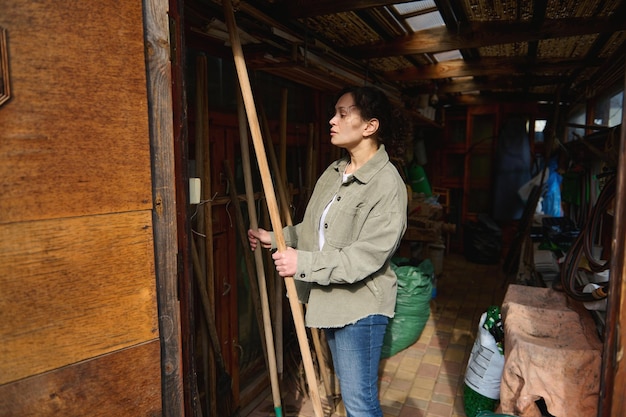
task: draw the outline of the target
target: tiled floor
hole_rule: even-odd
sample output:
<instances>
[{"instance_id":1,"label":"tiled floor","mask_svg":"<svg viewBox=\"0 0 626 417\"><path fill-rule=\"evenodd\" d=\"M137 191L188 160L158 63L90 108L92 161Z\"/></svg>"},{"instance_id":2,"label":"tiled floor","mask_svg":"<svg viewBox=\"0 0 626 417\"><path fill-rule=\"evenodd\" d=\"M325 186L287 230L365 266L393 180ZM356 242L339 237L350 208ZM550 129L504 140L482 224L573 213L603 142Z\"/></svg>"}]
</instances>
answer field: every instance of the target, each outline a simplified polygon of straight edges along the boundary
<instances>
[{"instance_id":1,"label":"tiled floor","mask_svg":"<svg viewBox=\"0 0 626 417\"><path fill-rule=\"evenodd\" d=\"M444 259L443 273L437 284L437 295L431 304L431 315L418 341L408 348L381 362L380 371L380 398L385 417L465 417L463 402L464 373L477 330L478 322L482 313L491 305L501 305L506 289L506 284L501 265L486 265L470 263L461 255L451 254ZM307 398L295 399L287 395L283 400L283 416L288 417L315 417L312 406ZM249 417L267 417L275 415L270 395L264 402L251 413ZM339 406L333 410L324 399L323 404L327 416L336 417L345 415ZM325 399L321 385L320 396Z\"/></svg>"}]
</instances>

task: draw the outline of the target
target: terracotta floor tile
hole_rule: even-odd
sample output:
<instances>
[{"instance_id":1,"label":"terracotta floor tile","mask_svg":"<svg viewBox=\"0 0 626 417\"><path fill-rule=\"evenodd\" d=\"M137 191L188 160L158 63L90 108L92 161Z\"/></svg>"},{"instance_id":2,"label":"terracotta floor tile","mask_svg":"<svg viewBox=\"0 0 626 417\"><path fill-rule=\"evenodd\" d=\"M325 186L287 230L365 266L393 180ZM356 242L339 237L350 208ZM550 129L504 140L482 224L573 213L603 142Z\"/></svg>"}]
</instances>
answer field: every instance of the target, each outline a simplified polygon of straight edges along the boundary
<instances>
[{"instance_id":1,"label":"terracotta floor tile","mask_svg":"<svg viewBox=\"0 0 626 417\"><path fill-rule=\"evenodd\" d=\"M423 352L419 357L417 356L412 356L406 355L401 361L398 368L397 372L408 372L413 371L418 368L420 364L423 360L425 356Z\"/></svg>"},{"instance_id":2,"label":"terracotta floor tile","mask_svg":"<svg viewBox=\"0 0 626 417\"><path fill-rule=\"evenodd\" d=\"M426 416L425 411L425 410L417 408L411 407L407 405L403 407L398 417L422 417Z\"/></svg>"},{"instance_id":3,"label":"terracotta floor tile","mask_svg":"<svg viewBox=\"0 0 626 417\"><path fill-rule=\"evenodd\" d=\"M439 349L437 352L429 353L425 354L422 363L427 364L433 364L439 366L441 365L443 361L442 353Z\"/></svg>"},{"instance_id":4,"label":"terracotta floor tile","mask_svg":"<svg viewBox=\"0 0 626 417\"><path fill-rule=\"evenodd\" d=\"M418 389L418 388L425 389L432 391L437 381L435 379L427 378L416 378L413 385L413 388Z\"/></svg>"},{"instance_id":5,"label":"terracotta floor tile","mask_svg":"<svg viewBox=\"0 0 626 417\"><path fill-rule=\"evenodd\" d=\"M428 407L430 403L430 401L422 399L417 398L412 396L408 396L405 402L404 406L406 406L419 409L420 410L427 410Z\"/></svg>"},{"instance_id":6,"label":"terracotta floor tile","mask_svg":"<svg viewBox=\"0 0 626 417\"><path fill-rule=\"evenodd\" d=\"M456 394L456 382L453 386L448 382L438 381L435 385L433 392L436 394L441 394L450 397L450 402L448 403L452 404L452 400L453 400Z\"/></svg>"},{"instance_id":7,"label":"terracotta floor tile","mask_svg":"<svg viewBox=\"0 0 626 417\"><path fill-rule=\"evenodd\" d=\"M438 403L436 402L431 402L427 410L427 417L451 417L453 408L451 405Z\"/></svg>"},{"instance_id":8,"label":"terracotta floor tile","mask_svg":"<svg viewBox=\"0 0 626 417\"><path fill-rule=\"evenodd\" d=\"M395 375L395 379L400 380L406 381L410 381L410 383L413 383L415 379L415 370L416 366L415 366L411 368L402 368L406 370L399 370Z\"/></svg>"},{"instance_id":9,"label":"terracotta floor tile","mask_svg":"<svg viewBox=\"0 0 626 417\"><path fill-rule=\"evenodd\" d=\"M446 361L452 362L456 362L460 363L463 362L465 355L465 347L461 348L460 348L452 346L447 349L446 350L442 358Z\"/></svg>"},{"instance_id":10,"label":"terracotta floor tile","mask_svg":"<svg viewBox=\"0 0 626 417\"><path fill-rule=\"evenodd\" d=\"M433 393L433 391L428 389L418 388L416 389L412 389L411 392L411 397L417 399L430 401L432 397Z\"/></svg>"},{"instance_id":11,"label":"terracotta floor tile","mask_svg":"<svg viewBox=\"0 0 626 417\"><path fill-rule=\"evenodd\" d=\"M420 377L436 378L439 372L439 366L434 364L423 363L418 367L416 375Z\"/></svg>"},{"instance_id":12,"label":"terracotta floor tile","mask_svg":"<svg viewBox=\"0 0 626 417\"><path fill-rule=\"evenodd\" d=\"M466 362L460 363L462 362L448 361L444 360L444 362L441 368L440 375L454 375L459 376L465 370L466 366Z\"/></svg>"}]
</instances>

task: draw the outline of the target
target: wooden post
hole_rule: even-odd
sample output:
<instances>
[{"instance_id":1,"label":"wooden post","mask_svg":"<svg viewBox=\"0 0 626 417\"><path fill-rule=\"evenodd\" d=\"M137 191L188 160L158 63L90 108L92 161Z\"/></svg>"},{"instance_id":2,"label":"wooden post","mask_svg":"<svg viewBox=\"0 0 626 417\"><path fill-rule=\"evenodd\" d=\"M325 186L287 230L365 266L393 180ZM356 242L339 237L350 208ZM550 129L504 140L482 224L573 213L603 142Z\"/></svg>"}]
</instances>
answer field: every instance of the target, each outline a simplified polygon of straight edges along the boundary
<instances>
[{"instance_id":1,"label":"wooden post","mask_svg":"<svg viewBox=\"0 0 626 417\"><path fill-rule=\"evenodd\" d=\"M283 252L287 248L283 232L275 194L266 156L248 74L234 17L231 0L222 0L225 18L229 31L230 39L235 63L249 124L267 203L278 250ZM293 277L288 277L284 279L288 295L296 332L301 352L311 400L316 417L323 417L323 411L304 322L303 314L298 299Z\"/></svg>"}]
</instances>

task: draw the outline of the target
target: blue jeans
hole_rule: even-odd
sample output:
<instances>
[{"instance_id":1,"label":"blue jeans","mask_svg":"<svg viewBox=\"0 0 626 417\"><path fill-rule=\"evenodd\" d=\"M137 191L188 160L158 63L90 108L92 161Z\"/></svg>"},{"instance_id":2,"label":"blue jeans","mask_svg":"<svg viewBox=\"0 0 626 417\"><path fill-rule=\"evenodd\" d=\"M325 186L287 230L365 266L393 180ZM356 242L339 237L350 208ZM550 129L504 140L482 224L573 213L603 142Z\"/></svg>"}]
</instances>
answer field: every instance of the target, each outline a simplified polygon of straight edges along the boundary
<instances>
[{"instance_id":1,"label":"blue jeans","mask_svg":"<svg viewBox=\"0 0 626 417\"><path fill-rule=\"evenodd\" d=\"M383 417L378 396L378 371L383 341L388 321L388 317L380 315L372 315L340 328L328 328L324 329L327 341L332 355L335 372L339 380L340 388L343 401L348 417Z\"/></svg>"}]
</instances>

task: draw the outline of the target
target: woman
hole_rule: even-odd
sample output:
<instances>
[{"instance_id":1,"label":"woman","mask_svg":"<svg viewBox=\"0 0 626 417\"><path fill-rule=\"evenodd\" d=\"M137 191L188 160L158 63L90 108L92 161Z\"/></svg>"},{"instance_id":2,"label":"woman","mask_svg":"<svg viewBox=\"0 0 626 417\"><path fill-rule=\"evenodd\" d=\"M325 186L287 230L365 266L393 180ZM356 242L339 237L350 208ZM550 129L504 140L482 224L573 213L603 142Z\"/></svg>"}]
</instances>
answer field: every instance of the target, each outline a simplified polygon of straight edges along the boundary
<instances>
[{"instance_id":1,"label":"woman","mask_svg":"<svg viewBox=\"0 0 626 417\"><path fill-rule=\"evenodd\" d=\"M394 314L396 295L396 277L390 266L390 259L395 252L406 228L407 195L406 186L386 153L383 140L390 139L391 111L386 95L372 87L350 87L339 93L334 115L330 120L331 143L347 151L347 156L332 163L318 180L301 223L283 229L287 250L272 254L276 269L281 277L294 277L300 301L308 304L305 325L324 329L348 417L382 417L378 394L378 370L383 339L388 321ZM259 244L265 248L276 247L273 233L260 229L247 231L251 247L254 251Z\"/></svg>"}]
</instances>

